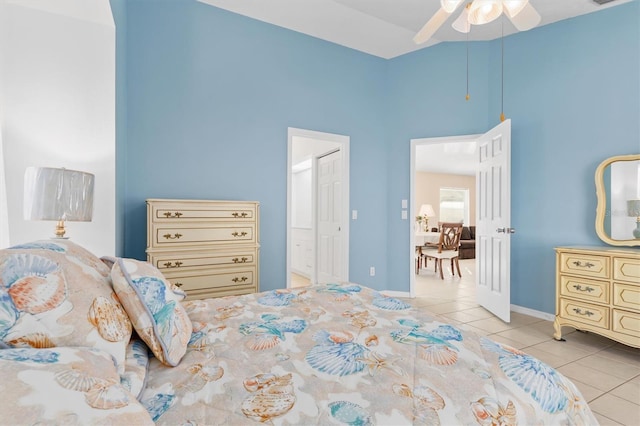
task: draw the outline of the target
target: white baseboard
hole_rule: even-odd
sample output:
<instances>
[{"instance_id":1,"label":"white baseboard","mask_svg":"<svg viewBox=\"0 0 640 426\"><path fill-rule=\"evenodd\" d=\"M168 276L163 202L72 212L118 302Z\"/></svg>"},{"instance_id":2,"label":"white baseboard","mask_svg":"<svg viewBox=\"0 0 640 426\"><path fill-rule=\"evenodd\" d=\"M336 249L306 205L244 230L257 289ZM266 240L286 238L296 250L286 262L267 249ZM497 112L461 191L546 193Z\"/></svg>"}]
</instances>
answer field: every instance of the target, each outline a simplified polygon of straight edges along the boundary
<instances>
[{"instance_id":1,"label":"white baseboard","mask_svg":"<svg viewBox=\"0 0 640 426\"><path fill-rule=\"evenodd\" d=\"M527 315L545 320L550 321L555 321L555 315L548 313L528 308L512 304L510 307L511 311Z\"/></svg>"}]
</instances>

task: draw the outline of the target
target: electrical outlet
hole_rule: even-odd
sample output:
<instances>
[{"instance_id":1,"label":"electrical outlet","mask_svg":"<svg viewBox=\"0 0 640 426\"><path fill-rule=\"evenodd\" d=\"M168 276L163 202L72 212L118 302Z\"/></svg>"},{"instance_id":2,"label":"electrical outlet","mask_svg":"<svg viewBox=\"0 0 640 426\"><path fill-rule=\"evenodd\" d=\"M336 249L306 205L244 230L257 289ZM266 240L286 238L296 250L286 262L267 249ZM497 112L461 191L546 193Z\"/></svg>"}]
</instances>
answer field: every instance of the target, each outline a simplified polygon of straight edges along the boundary
<instances>
[{"instance_id":1,"label":"electrical outlet","mask_svg":"<svg viewBox=\"0 0 640 426\"><path fill-rule=\"evenodd\" d=\"M357 220L358 215L358 211L356 210L352 210L352 220Z\"/></svg>"},{"instance_id":2,"label":"electrical outlet","mask_svg":"<svg viewBox=\"0 0 640 426\"><path fill-rule=\"evenodd\" d=\"M371 266L373 267L370 267L370 276L375 276L375 267Z\"/></svg>"}]
</instances>

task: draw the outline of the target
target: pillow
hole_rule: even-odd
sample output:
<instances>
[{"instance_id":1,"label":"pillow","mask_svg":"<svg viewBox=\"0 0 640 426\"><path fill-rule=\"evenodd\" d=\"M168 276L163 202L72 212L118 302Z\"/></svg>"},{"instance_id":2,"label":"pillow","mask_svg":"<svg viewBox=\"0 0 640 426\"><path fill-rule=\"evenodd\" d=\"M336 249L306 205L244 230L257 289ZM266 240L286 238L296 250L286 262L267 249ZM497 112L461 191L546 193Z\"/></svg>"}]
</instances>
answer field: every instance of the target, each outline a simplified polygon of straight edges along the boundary
<instances>
[{"instance_id":1,"label":"pillow","mask_svg":"<svg viewBox=\"0 0 640 426\"><path fill-rule=\"evenodd\" d=\"M171 290L171 284L167 281L159 270L151 264L133 259L119 259L114 263L111 273L114 288L131 320L136 331L141 339L145 341L155 356L165 365L174 366L178 364L185 353L192 331L192 324L178 297Z\"/></svg>"},{"instance_id":2,"label":"pillow","mask_svg":"<svg viewBox=\"0 0 640 426\"><path fill-rule=\"evenodd\" d=\"M132 333L131 323L112 288L109 269L93 254L68 240L38 241L0 250L0 340L11 346L43 348L66 346L82 346L102 349L110 353L120 370L124 371L125 350Z\"/></svg>"},{"instance_id":3,"label":"pillow","mask_svg":"<svg viewBox=\"0 0 640 426\"><path fill-rule=\"evenodd\" d=\"M463 240L470 240L471 238L471 233L469 227L464 226L462 229L462 231L460 239Z\"/></svg>"},{"instance_id":4,"label":"pillow","mask_svg":"<svg viewBox=\"0 0 640 426\"><path fill-rule=\"evenodd\" d=\"M138 425L153 424L150 415L134 396L119 383L119 377L110 354L97 349L64 347L47 349L17 348L0 351L0 383L10 384L2 394L0 401L0 410L3 421L22 424L134 424Z\"/></svg>"}]
</instances>

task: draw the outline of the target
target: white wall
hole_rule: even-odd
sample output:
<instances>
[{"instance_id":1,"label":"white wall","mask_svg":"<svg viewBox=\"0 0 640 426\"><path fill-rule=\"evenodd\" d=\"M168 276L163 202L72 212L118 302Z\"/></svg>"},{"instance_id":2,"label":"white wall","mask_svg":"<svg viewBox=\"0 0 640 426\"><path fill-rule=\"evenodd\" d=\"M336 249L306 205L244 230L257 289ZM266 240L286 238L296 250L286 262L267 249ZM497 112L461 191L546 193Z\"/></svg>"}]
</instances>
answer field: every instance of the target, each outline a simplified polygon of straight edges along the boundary
<instances>
[{"instance_id":1,"label":"white wall","mask_svg":"<svg viewBox=\"0 0 640 426\"><path fill-rule=\"evenodd\" d=\"M56 222L36 222L23 220L23 179L26 166L66 167L95 174L94 214L92 222L67 222L67 237L100 256L115 254L115 30L109 0L8 0L0 3L0 113L7 187L10 245L51 237Z\"/></svg>"}]
</instances>

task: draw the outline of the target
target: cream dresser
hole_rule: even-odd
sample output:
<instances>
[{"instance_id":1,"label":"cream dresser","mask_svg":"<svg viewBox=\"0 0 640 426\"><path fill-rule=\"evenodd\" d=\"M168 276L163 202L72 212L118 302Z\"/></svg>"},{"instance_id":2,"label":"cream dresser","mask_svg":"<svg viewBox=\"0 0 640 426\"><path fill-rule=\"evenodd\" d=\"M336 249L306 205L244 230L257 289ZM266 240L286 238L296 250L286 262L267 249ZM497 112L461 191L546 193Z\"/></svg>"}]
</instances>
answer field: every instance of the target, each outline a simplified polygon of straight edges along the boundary
<instances>
[{"instance_id":1,"label":"cream dresser","mask_svg":"<svg viewBox=\"0 0 640 426\"><path fill-rule=\"evenodd\" d=\"M593 332L633 347L640 347L640 249L609 247L558 247L556 251L556 315L554 325L554 338L562 341L562 326L567 325L580 330Z\"/></svg>"},{"instance_id":2,"label":"cream dresser","mask_svg":"<svg viewBox=\"0 0 640 426\"><path fill-rule=\"evenodd\" d=\"M253 293L259 290L259 202L153 199L147 199L147 261L156 266L168 280L185 291L188 299L196 299Z\"/></svg>"}]
</instances>

